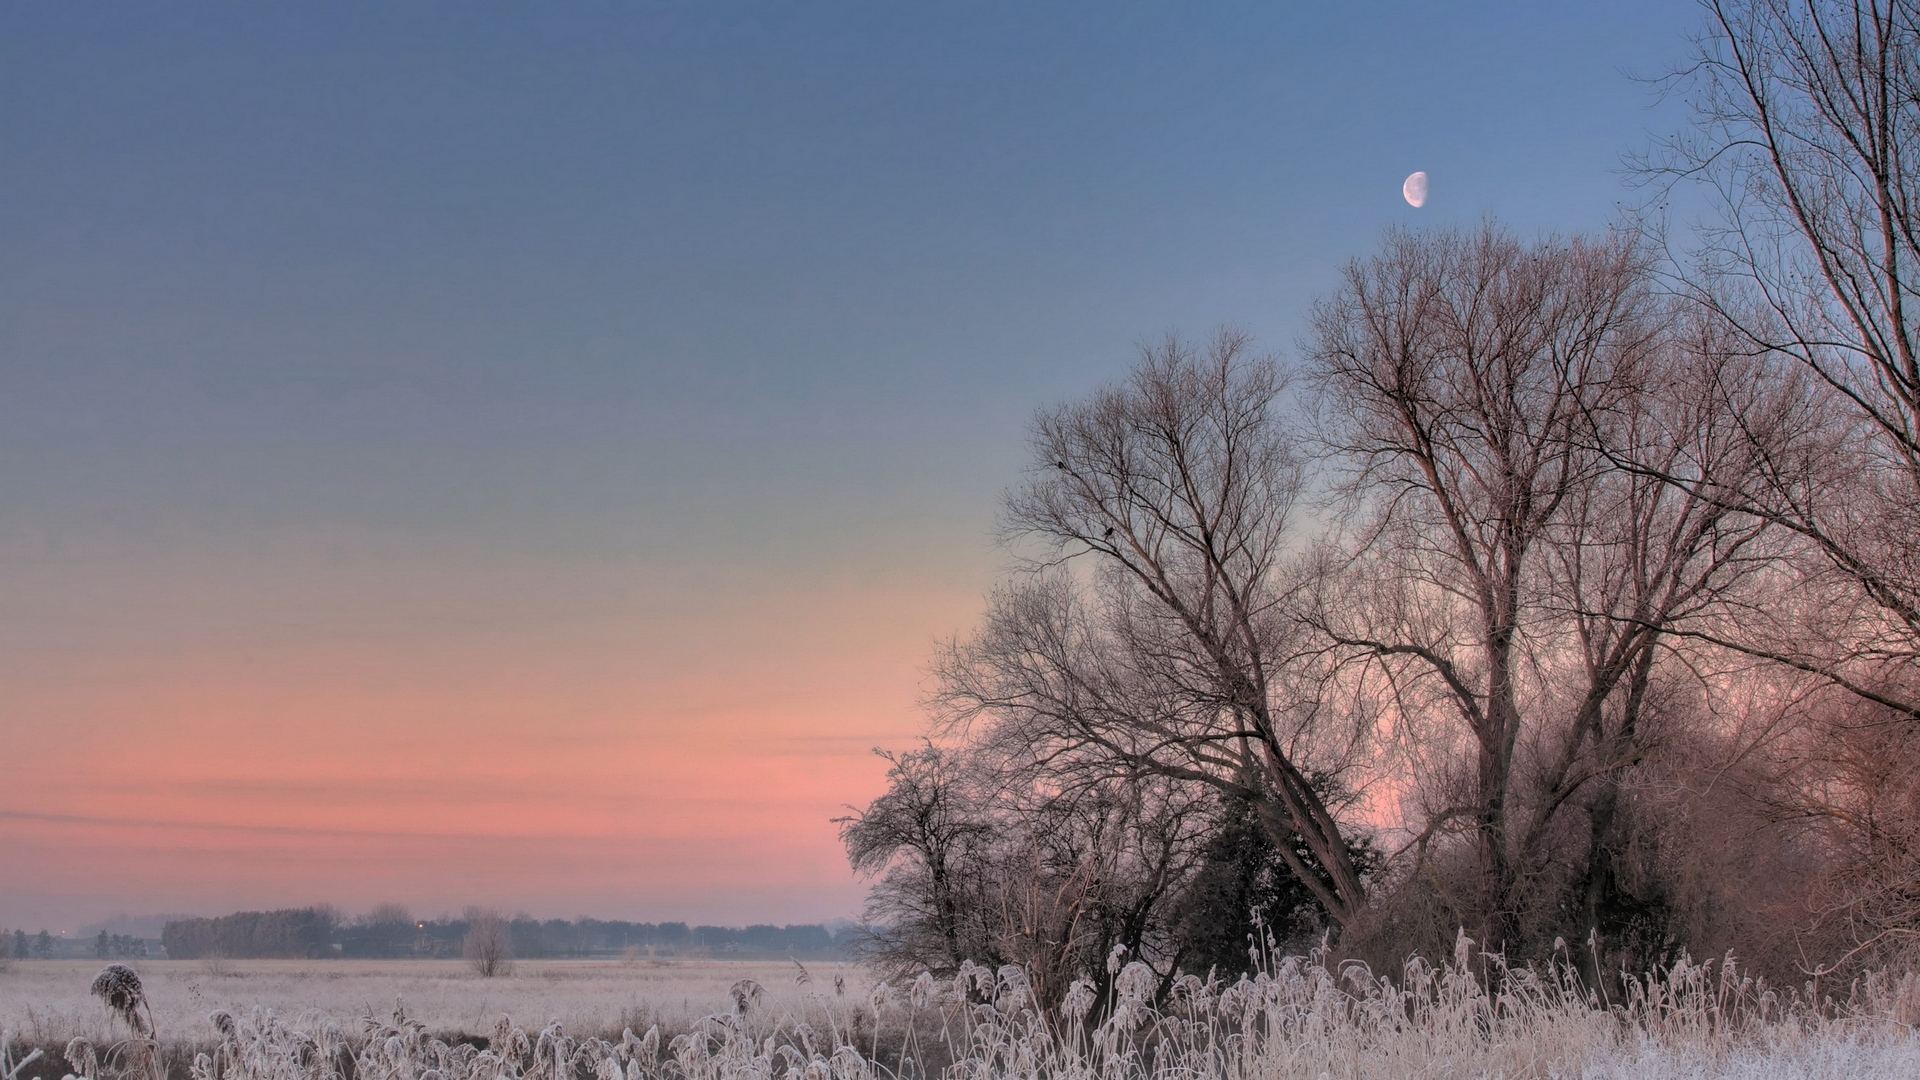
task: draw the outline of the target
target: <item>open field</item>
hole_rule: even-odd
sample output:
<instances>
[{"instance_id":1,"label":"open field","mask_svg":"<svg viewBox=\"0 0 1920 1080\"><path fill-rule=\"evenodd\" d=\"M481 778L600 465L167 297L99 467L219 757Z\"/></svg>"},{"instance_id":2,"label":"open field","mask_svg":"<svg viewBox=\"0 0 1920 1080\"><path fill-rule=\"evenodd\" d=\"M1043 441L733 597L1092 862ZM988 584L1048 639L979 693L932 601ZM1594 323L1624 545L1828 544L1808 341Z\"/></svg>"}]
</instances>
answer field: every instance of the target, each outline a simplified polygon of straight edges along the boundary
<instances>
[{"instance_id":1,"label":"open field","mask_svg":"<svg viewBox=\"0 0 1920 1080\"><path fill-rule=\"evenodd\" d=\"M199 1042L215 1037L207 1016L219 1009L239 1015L260 1006L298 1024L346 1023L368 1013L389 1016L397 999L434 1033L479 1034L490 1032L502 1014L535 1026L557 1019L570 1034L617 1034L623 1026L680 1028L727 1006L729 988L740 979L753 979L766 987L769 1008L798 1011L807 1001L791 962L685 959L669 960L517 960L510 976L482 980L464 962L452 960L232 960L219 962L152 960L129 962L141 975L161 1038ZM17 962L0 975L0 1027L37 1046L78 1036L104 1042L111 1034L106 1013L88 988L102 961L51 960ZM808 969L830 996L836 974L845 978L847 995L863 997L868 983L858 968L842 963L810 963Z\"/></svg>"},{"instance_id":2,"label":"open field","mask_svg":"<svg viewBox=\"0 0 1920 1080\"><path fill-rule=\"evenodd\" d=\"M1391 977L1297 956L1232 982L1184 977L1162 996L1144 964L1126 964L1104 993L1082 979L1052 1008L1039 1008L1022 969L967 967L954 979L924 976L905 987L881 988L848 980L843 995L832 988L839 966L816 965L810 985L797 985L791 964L712 961L669 963L546 962L524 964L512 978L483 981L453 962L236 962L227 975L187 961L144 965L161 1042L153 1045L111 1029L85 987L96 965L80 962L20 963L0 978L0 1024L13 1029L12 1044L0 1044L0 1075L10 1051L18 1080L53 1080L69 1073L98 1080L719 1080L1043 1079L1159 1080L1408 1077L1885 1078L1920 1076L1920 982L1911 976L1857 983L1843 1002L1771 990L1721 965L1687 965L1629 982L1624 997L1601 1002L1583 990L1570 968L1486 973L1478 963L1411 964ZM765 995L735 1003L727 991L741 978L761 983ZM436 1038L435 1031L482 1035L466 1042ZM391 1012L395 997L408 1001L409 1018Z\"/></svg>"}]
</instances>

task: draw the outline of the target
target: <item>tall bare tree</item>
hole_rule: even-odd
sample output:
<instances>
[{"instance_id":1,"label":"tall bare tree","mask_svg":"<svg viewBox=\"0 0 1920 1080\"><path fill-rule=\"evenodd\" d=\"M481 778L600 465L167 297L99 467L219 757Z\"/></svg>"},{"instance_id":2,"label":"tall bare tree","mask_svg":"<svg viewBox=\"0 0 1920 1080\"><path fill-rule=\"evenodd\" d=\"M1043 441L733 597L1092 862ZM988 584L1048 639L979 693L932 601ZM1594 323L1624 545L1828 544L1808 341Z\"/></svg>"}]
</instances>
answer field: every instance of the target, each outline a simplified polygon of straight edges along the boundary
<instances>
[{"instance_id":1,"label":"tall bare tree","mask_svg":"<svg viewBox=\"0 0 1920 1080\"><path fill-rule=\"evenodd\" d=\"M1173 340L1147 350L1129 382L1082 403L1043 413L1035 425L1033 475L1008 501L1007 531L1039 552L1031 571L997 595L981 633L949 650L940 662L941 702L952 724L983 722L1007 761L1024 761L1064 784L1095 783L1117 775L1154 775L1202 785L1255 802L1279 852L1334 920L1348 925L1365 905L1364 882L1337 813L1332 778L1351 761L1357 739L1297 685L1298 629L1286 606L1297 585L1291 572L1293 515L1304 471L1282 411L1283 378L1273 361L1252 355L1246 337L1227 332L1200 350Z\"/></svg>"},{"instance_id":2,"label":"tall bare tree","mask_svg":"<svg viewBox=\"0 0 1920 1080\"><path fill-rule=\"evenodd\" d=\"M1599 857L1620 773L1638 757L1642 717L1663 633L1716 612L1733 584L1752 569L1761 524L1736 517L1698 476L1702 462L1727 472L1746 457L1720 394L1701 382L1718 361L1711 341L1688 336L1675 308L1653 295L1646 260L1630 235L1527 245L1490 225L1474 233L1395 234L1380 255L1351 265L1342 288L1316 308L1311 352L1327 444L1348 465L1348 492L1357 499L1355 557L1342 589L1325 589L1310 618L1336 649L1360 665L1362 684L1390 702L1403 727L1442 741L1464 735L1471 768L1431 812L1426 834L1465 822L1479 850L1479 911L1487 944L1506 946L1518 928L1521 885L1550 861L1549 826L1577 799L1595 814L1590 856ZM1696 478L1690 485L1621 468L1614 459L1625 448Z\"/></svg>"}]
</instances>

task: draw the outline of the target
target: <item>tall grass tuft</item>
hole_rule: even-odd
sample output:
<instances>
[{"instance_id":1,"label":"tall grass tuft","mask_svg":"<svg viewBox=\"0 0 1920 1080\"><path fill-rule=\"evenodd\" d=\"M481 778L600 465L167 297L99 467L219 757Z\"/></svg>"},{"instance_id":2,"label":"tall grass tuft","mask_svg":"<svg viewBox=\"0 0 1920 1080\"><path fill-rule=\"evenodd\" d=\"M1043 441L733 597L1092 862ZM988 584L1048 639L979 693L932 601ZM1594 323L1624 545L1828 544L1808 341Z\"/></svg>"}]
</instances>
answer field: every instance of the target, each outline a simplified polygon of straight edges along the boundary
<instances>
[{"instance_id":1,"label":"tall grass tuft","mask_svg":"<svg viewBox=\"0 0 1920 1080\"><path fill-rule=\"evenodd\" d=\"M136 1036L150 1037L154 1035L151 1013L140 978L132 968L121 964L111 964L101 970L91 984L91 993L102 1001L112 1015L126 1023Z\"/></svg>"},{"instance_id":2,"label":"tall grass tuft","mask_svg":"<svg viewBox=\"0 0 1920 1080\"><path fill-rule=\"evenodd\" d=\"M111 1015L127 1024L132 1037L112 1046L103 1059L86 1038L69 1041L65 1055L76 1072L76 1080L95 1080L110 1074L123 1080L165 1080L165 1070L149 1003L139 976L132 968L122 964L111 964L101 970L90 986L91 993L102 1001Z\"/></svg>"}]
</instances>

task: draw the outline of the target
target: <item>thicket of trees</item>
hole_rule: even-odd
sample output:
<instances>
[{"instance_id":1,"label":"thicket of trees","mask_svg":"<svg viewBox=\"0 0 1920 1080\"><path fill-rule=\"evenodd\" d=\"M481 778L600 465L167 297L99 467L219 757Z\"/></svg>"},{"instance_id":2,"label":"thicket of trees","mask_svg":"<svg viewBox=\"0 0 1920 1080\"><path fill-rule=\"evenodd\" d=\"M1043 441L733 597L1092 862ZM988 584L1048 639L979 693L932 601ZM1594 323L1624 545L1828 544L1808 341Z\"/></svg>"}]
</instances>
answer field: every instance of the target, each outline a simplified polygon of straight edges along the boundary
<instances>
[{"instance_id":1,"label":"thicket of trees","mask_svg":"<svg viewBox=\"0 0 1920 1080\"><path fill-rule=\"evenodd\" d=\"M255 912L241 912L213 918L199 918L168 922L162 930L162 943L169 957L189 959L207 957L244 958L299 958L328 956L332 951L336 915L324 907Z\"/></svg>"},{"instance_id":2,"label":"thicket of trees","mask_svg":"<svg viewBox=\"0 0 1920 1080\"><path fill-rule=\"evenodd\" d=\"M1690 253L1647 228L1528 242L1500 228L1395 234L1333 284L1292 366L1256 354L1242 335L1148 348L1126 382L1036 419L1030 476L1007 498L1006 529L1025 565L994 594L980 630L940 653L930 744L890 759L889 791L842 826L853 867L872 876L868 949L899 969L974 961L1026 963L1045 993L1125 948L1167 977L1236 960L1255 924L1284 940L1329 933L1345 952L1375 958L1448 951L1460 927L1484 947L1525 958L1573 942L1600 974L1730 949L1786 978L1909 959L1920 928L1920 466L1920 173L1907 165L1920 133L1920 4L1710 3L1696 63L1678 77L1700 120L1648 174L1720 193L1725 214Z\"/></svg>"}]
</instances>

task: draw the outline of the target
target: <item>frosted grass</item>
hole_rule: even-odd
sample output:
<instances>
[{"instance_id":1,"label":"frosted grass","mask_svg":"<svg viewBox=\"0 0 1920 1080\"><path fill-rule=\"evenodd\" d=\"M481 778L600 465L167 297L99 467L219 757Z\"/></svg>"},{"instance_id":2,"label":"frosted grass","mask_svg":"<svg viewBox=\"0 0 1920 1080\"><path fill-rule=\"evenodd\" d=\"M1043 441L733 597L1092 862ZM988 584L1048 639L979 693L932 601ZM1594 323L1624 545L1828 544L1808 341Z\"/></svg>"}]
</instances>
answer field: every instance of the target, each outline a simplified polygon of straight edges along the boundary
<instances>
[{"instance_id":1,"label":"frosted grass","mask_svg":"<svg viewBox=\"0 0 1920 1080\"><path fill-rule=\"evenodd\" d=\"M836 989L817 969L798 981L791 966L777 983L744 977L712 997L714 1010L680 1028L660 1022L599 1036L555 1022L522 1024L503 1016L472 1042L444 1038L405 1007L340 1022L309 1010L303 1023L264 1007L202 1018L192 1031L160 1034L200 1043L177 1067L191 1080L837 1080L1048 1078L1063 1080L1158 1080L1404 1077L1908 1077L1920 1075L1920 1041L1911 1025L1920 1006L1920 984L1913 977L1865 979L1836 1000L1764 986L1730 963L1684 964L1632 980L1618 1000L1597 998L1581 985L1571 961L1511 971L1465 950L1439 965L1415 961L1389 976L1319 956L1276 959L1252 976L1229 981L1181 977L1166 992L1147 966L1115 957L1111 989L1103 994L1087 979L1068 987L1055 1008L1038 1006L1025 971L965 964L955 977L921 976L905 986L874 985L863 996ZM53 1080L67 1073L90 1080L134 1080L110 1062L144 1060L125 1033L114 1049L86 1042L66 1047L63 1062L44 1057L13 1080Z\"/></svg>"}]
</instances>

